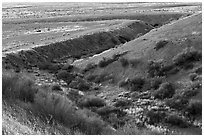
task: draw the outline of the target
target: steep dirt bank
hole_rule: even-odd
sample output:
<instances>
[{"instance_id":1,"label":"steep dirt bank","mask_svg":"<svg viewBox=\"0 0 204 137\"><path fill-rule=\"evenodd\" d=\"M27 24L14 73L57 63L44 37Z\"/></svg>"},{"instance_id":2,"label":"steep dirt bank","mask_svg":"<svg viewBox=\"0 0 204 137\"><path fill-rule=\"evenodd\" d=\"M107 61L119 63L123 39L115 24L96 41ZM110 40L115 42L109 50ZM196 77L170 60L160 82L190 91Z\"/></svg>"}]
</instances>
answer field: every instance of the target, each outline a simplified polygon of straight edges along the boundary
<instances>
[{"instance_id":1,"label":"steep dirt bank","mask_svg":"<svg viewBox=\"0 0 204 137\"><path fill-rule=\"evenodd\" d=\"M43 63L48 62L55 62L53 63L59 62L66 61L66 59L71 58L75 58L80 59L83 55L87 55L86 56L95 54L116 46L117 45L122 44L129 41L134 39L148 32L152 29L155 28L150 25L141 21L135 21L130 23L129 23L122 27L118 28L116 28L113 30L102 31L87 35L84 35L77 38L72 39L47 45L38 47L35 47L29 50L24 50L20 51L17 53L12 53L5 55L7 56L3 58L3 67L10 68L25 68L23 67L29 68L34 66L38 66Z\"/></svg>"}]
</instances>

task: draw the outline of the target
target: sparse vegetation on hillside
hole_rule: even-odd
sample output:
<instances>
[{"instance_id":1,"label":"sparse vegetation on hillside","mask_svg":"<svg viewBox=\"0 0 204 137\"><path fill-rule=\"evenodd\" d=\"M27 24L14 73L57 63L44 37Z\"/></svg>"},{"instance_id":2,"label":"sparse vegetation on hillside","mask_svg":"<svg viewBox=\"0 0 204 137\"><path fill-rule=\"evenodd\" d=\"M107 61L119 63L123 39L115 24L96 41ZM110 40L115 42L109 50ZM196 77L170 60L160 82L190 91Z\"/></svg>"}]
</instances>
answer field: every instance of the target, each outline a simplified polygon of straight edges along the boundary
<instances>
[{"instance_id":1,"label":"sparse vegetation on hillside","mask_svg":"<svg viewBox=\"0 0 204 137\"><path fill-rule=\"evenodd\" d=\"M39 87L26 77L19 74L9 72L3 74L3 83L2 91L3 99L10 100L19 100L25 102L31 102L31 104L30 108L25 108L33 111L33 114L39 114L41 115L43 119L47 117L51 120L49 122L55 120L63 124L72 130L78 130L84 133L85 134L100 134L106 130L106 127L104 122L94 113L88 110L77 109L77 107L64 95L59 94L54 92L46 91L45 92L46 88L43 88ZM88 103L83 103L89 106L91 105L98 106L104 106L105 102L99 99L93 98L88 101Z\"/></svg>"}]
</instances>

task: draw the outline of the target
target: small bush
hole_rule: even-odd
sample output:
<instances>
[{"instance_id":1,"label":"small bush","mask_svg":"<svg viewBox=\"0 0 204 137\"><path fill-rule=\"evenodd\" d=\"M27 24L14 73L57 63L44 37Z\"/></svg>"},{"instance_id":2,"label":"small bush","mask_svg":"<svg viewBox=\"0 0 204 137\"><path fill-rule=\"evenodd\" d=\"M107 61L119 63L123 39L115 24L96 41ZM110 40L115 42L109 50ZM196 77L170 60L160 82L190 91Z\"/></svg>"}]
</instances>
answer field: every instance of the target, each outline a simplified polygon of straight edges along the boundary
<instances>
[{"instance_id":1,"label":"small bush","mask_svg":"<svg viewBox=\"0 0 204 137\"><path fill-rule=\"evenodd\" d=\"M158 60L160 61L148 61L147 70L149 76L151 77L160 76L164 76L164 71L162 71L162 69L164 65L163 64L163 60Z\"/></svg>"},{"instance_id":2,"label":"small bush","mask_svg":"<svg viewBox=\"0 0 204 137\"><path fill-rule=\"evenodd\" d=\"M157 45L156 43L154 50L155 49L156 51L164 47L169 41L167 40L162 40L158 42L157 41Z\"/></svg>"},{"instance_id":3,"label":"small bush","mask_svg":"<svg viewBox=\"0 0 204 137\"><path fill-rule=\"evenodd\" d=\"M202 116L202 103L200 102L191 102L188 106L185 111L186 113L187 111L188 115L195 117L198 116Z\"/></svg>"},{"instance_id":4,"label":"small bush","mask_svg":"<svg viewBox=\"0 0 204 137\"><path fill-rule=\"evenodd\" d=\"M56 84L52 86L52 90L62 91L61 87L59 86L61 85Z\"/></svg>"},{"instance_id":5,"label":"small bush","mask_svg":"<svg viewBox=\"0 0 204 137\"><path fill-rule=\"evenodd\" d=\"M2 95L4 99L18 99L27 102L33 102L34 100L35 94L38 90L37 86L34 83L31 79L27 77L22 74L17 74L13 72L4 72L2 76Z\"/></svg>"},{"instance_id":6,"label":"small bush","mask_svg":"<svg viewBox=\"0 0 204 137\"><path fill-rule=\"evenodd\" d=\"M181 117L178 116L174 114L170 114L172 115L168 115L165 120L165 122L175 126L180 126L178 127L184 128L188 127L189 124L186 122L186 120Z\"/></svg>"},{"instance_id":7,"label":"small bush","mask_svg":"<svg viewBox=\"0 0 204 137\"><path fill-rule=\"evenodd\" d=\"M158 87L160 88L156 90L153 94L154 97L160 99L171 98L175 93L175 89L173 85L173 84L166 82L164 83L162 83L160 87Z\"/></svg>"},{"instance_id":8,"label":"small bush","mask_svg":"<svg viewBox=\"0 0 204 137\"><path fill-rule=\"evenodd\" d=\"M51 64L50 62L40 62L42 63L38 63L37 65L40 70L48 70L48 69Z\"/></svg>"},{"instance_id":9,"label":"small bush","mask_svg":"<svg viewBox=\"0 0 204 137\"><path fill-rule=\"evenodd\" d=\"M199 67L195 69L194 72L199 75L203 74L202 73L202 67Z\"/></svg>"},{"instance_id":10,"label":"small bush","mask_svg":"<svg viewBox=\"0 0 204 137\"><path fill-rule=\"evenodd\" d=\"M108 114L113 113L117 111L118 109L112 106L103 106L105 107L98 108L96 112L97 113L102 116L106 115L110 115Z\"/></svg>"},{"instance_id":11,"label":"small bush","mask_svg":"<svg viewBox=\"0 0 204 137\"><path fill-rule=\"evenodd\" d=\"M123 80L119 82L119 87L127 87L129 82L130 81L125 80L124 82Z\"/></svg>"},{"instance_id":12,"label":"small bush","mask_svg":"<svg viewBox=\"0 0 204 137\"><path fill-rule=\"evenodd\" d=\"M199 90L195 89L184 89L182 93L181 92L182 97L186 98L190 98L197 95L199 92Z\"/></svg>"},{"instance_id":13,"label":"small bush","mask_svg":"<svg viewBox=\"0 0 204 137\"><path fill-rule=\"evenodd\" d=\"M65 64L64 67L63 65L61 69L64 70L65 70L69 72L74 68L74 66L70 64Z\"/></svg>"},{"instance_id":14,"label":"small bush","mask_svg":"<svg viewBox=\"0 0 204 137\"><path fill-rule=\"evenodd\" d=\"M120 58L120 60L118 61L120 61L122 66L125 67L127 67L129 64L128 60L124 58Z\"/></svg>"},{"instance_id":15,"label":"small bush","mask_svg":"<svg viewBox=\"0 0 204 137\"><path fill-rule=\"evenodd\" d=\"M93 82L97 83L101 83L107 81L111 81L111 83L114 83L114 76L111 74L103 73L99 75L97 75L97 76L94 80Z\"/></svg>"},{"instance_id":16,"label":"small bush","mask_svg":"<svg viewBox=\"0 0 204 137\"><path fill-rule=\"evenodd\" d=\"M106 127L104 122L94 113L88 110L83 110L79 109L77 110L73 103L65 96L55 93L50 93L48 94L44 92L40 92L36 95L34 107L36 111L42 115L49 117L52 116L51 119L57 120L61 123L63 123L66 127L71 129L75 131L78 130L86 134L100 134L105 128Z\"/></svg>"},{"instance_id":17,"label":"small bush","mask_svg":"<svg viewBox=\"0 0 204 137\"><path fill-rule=\"evenodd\" d=\"M163 82L163 77L154 77L156 78L152 78L150 81L150 89L152 89L157 90Z\"/></svg>"},{"instance_id":18,"label":"small bush","mask_svg":"<svg viewBox=\"0 0 204 137\"><path fill-rule=\"evenodd\" d=\"M130 80L128 86L129 84L129 88L132 92L133 91L141 90L142 89L144 84L145 84L145 79L142 77L136 77Z\"/></svg>"},{"instance_id":19,"label":"small bush","mask_svg":"<svg viewBox=\"0 0 204 137\"><path fill-rule=\"evenodd\" d=\"M74 75L70 73L65 70L61 70L57 72L59 73L56 74L56 76L58 79L62 79L63 80L69 84L75 77Z\"/></svg>"},{"instance_id":20,"label":"small bush","mask_svg":"<svg viewBox=\"0 0 204 137\"><path fill-rule=\"evenodd\" d=\"M135 68L142 62L138 59L137 58L133 59L130 59L129 62L130 66L134 68Z\"/></svg>"},{"instance_id":21,"label":"small bush","mask_svg":"<svg viewBox=\"0 0 204 137\"><path fill-rule=\"evenodd\" d=\"M88 63L84 69L81 71L84 73L91 70L92 69L96 68L98 66L96 64L92 63Z\"/></svg>"},{"instance_id":22,"label":"small bush","mask_svg":"<svg viewBox=\"0 0 204 137\"><path fill-rule=\"evenodd\" d=\"M189 102L188 103L188 99L181 96L176 96L172 98L167 100L166 102L166 106L167 105L172 108L179 110L181 110L185 109Z\"/></svg>"},{"instance_id":23,"label":"small bush","mask_svg":"<svg viewBox=\"0 0 204 137\"><path fill-rule=\"evenodd\" d=\"M115 61L115 59L109 58L104 58L99 62L98 66L102 68L106 67L107 66L113 62Z\"/></svg>"},{"instance_id":24,"label":"small bush","mask_svg":"<svg viewBox=\"0 0 204 137\"><path fill-rule=\"evenodd\" d=\"M164 112L157 111L151 110L149 111L148 111L146 115L148 119L148 123L150 124L154 124L162 122L166 116L166 113Z\"/></svg>"},{"instance_id":25,"label":"small bush","mask_svg":"<svg viewBox=\"0 0 204 137\"><path fill-rule=\"evenodd\" d=\"M117 100L114 104L115 107L123 107L131 105L131 100L124 99L121 99Z\"/></svg>"},{"instance_id":26,"label":"small bush","mask_svg":"<svg viewBox=\"0 0 204 137\"><path fill-rule=\"evenodd\" d=\"M82 79L79 78L73 81L69 84L69 87L83 91L86 91L90 90L91 86L90 83L89 83Z\"/></svg>"},{"instance_id":27,"label":"small bush","mask_svg":"<svg viewBox=\"0 0 204 137\"><path fill-rule=\"evenodd\" d=\"M51 64L48 66L48 70L52 72L55 72L61 69L61 65L59 64Z\"/></svg>"},{"instance_id":28,"label":"small bush","mask_svg":"<svg viewBox=\"0 0 204 137\"><path fill-rule=\"evenodd\" d=\"M106 106L106 102L102 99L97 97L89 97L84 99L78 102L80 103L78 105L81 107L88 107L86 108L93 107L101 107Z\"/></svg>"},{"instance_id":29,"label":"small bush","mask_svg":"<svg viewBox=\"0 0 204 137\"><path fill-rule=\"evenodd\" d=\"M195 51L197 50L190 48L192 49L187 48L185 49L180 53L173 58L174 65L175 64L178 66L185 66L193 62L197 61L201 61L202 59L202 52L200 51Z\"/></svg>"},{"instance_id":30,"label":"small bush","mask_svg":"<svg viewBox=\"0 0 204 137\"><path fill-rule=\"evenodd\" d=\"M190 80L192 81L196 80L197 75L198 76L196 73L190 73L189 76Z\"/></svg>"},{"instance_id":31,"label":"small bush","mask_svg":"<svg viewBox=\"0 0 204 137\"><path fill-rule=\"evenodd\" d=\"M95 80L97 77L97 75L94 75L90 74L85 78L89 81L95 81Z\"/></svg>"}]
</instances>

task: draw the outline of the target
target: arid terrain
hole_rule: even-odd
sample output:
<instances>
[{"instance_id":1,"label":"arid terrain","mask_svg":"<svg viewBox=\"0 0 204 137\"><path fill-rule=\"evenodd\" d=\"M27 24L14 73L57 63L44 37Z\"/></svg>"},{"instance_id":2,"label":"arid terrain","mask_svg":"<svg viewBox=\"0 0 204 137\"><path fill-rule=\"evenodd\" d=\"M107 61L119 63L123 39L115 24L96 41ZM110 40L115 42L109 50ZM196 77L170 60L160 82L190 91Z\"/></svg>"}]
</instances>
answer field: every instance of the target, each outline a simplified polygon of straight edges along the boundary
<instances>
[{"instance_id":1,"label":"arid terrain","mask_svg":"<svg viewBox=\"0 0 204 137\"><path fill-rule=\"evenodd\" d=\"M92 134L97 135L202 135L202 3L177 3L173 2L149 3L90 3L50 3L2 3L2 10L2 130L2 134L9 135L23 134L56 135L88 135Z\"/></svg>"}]
</instances>

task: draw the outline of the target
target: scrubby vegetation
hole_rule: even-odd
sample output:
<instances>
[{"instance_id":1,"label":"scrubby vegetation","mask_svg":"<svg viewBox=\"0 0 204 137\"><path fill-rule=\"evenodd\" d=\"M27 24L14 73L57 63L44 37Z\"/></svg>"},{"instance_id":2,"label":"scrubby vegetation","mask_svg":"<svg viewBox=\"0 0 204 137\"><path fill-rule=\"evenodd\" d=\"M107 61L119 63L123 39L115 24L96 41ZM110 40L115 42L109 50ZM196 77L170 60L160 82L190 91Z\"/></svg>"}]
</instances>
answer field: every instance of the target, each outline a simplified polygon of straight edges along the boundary
<instances>
[{"instance_id":1,"label":"scrubby vegetation","mask_svg":"<svg viewBox=\"0 0 204 137\"><path fill-rule=\"evenodd\" d=\"M194 120L197 116L198 117L202 116L202 103L197 101L195 102L190 102L188 106L186 107L185 111L189 117L193 118Z\"/></svg>"},{"instance_id":2,"label":"scrubby vegetation","mask_svg":"<svg viewBox=\"0 0 204 137\"><path fill-rule=\"evenodd\" d=\"M130 58L129 63L132 68L136 68L141 62L141 60L136 58L132 59L131 60Z\"/></svg>"},{"instance_id":3,"label":"scrubby vegetation","mask_svg":"<svg viewBox=\"0 0 204 137\"><path fill-rule=\"evenodd\" d=\"M102 73L98 75L90 74L86 77L87 80L95 83L101 83L107 81L110 83L114 83L114 79L115 80L113 75L111 74L106 73Z\"/></svg>"},{"instance_id":4,"label":"scrubby vegetation","mask_svg":"<svg viewBox=\"0 0 204 137\"><path fill-rule=\"evenodd\" d=\"M162 83L159 88L159 90L158 88L155 92L154 90L153 96L156 98L160 99L171 98L175 93L175 89L172 83L166 82L164 83Z\"/></svg>"},{"instance_id":5,"label":"scrubby vegetation","mask_svg":"<svg viewBox=\"0 0 204 137\"><path fill-rule=\"evenodd\" d=\"M131 79L128 79L124 81L121 81L119 84L120 87L122 87L126 88L131 91L137 91L142 89L144 84L145 84L145 78L138 76L135 77Z\"/></svg>"},{"instance_id":6,"label":"scrubby vegetation","mask_svg":"<svg viewBox=\"0 0 204 137\"><path fill-rule=\"evenodd\" d=\"M201 61L202 59L202 52L200 51L198 51L194 49L191 47L192 48L187 48L185 49L180 53L173 58L173 60L174 64L180 67L188 68L188 67L193 65L192 63L196 61Z\"/></svg>"},{"instance_id":7,"label":"scrubby vegetation","mask_svg":"<svg viewBox=\"0 0 204 137\"><path fill-rule=\"evenodd\" d=\"M169 41L167 40L162 40L158 42L157 42L154 49L157 51L158 50L164 47Z\"/></svg>"},{"instance_id":8,"label":"scrubby vegetation","mask_svg":"<svg viewBox=\"0 0 204 137\"><path fill-rule=\"evenodd\" d=\"M147 72L150 77L161 76L165 75L164 74L163 70L162 72L163 64L163 60L155 61L150 60L149 62L148 60Z\"/></svg>"},{"instance_id":9,"label":"scrubby vegetation","mask_svg":"<svg viewBox=\"0 0 204 137\"><path fill-rule=\"evenodd\" d=\"M34 100L35 94L38 90L39 89L35 86L33 81L29 78L25 76L19 75L21 74L16 74L13 72L4 72L2 76L2 95L3 99L18 99L27 102L33 102Z\"/></svg>"},{"instance_id":10,"label":"scrubby vegetation","mask_svg":"<svg viewBox=\"0 0 204 137\"><path fill-rule=\"evenodd\" d=\"M125 67L126 67L130 64L129 63L128 59L124 58L120 58L120 60L118 61L120 61L122 66Z\"/></svg>"},{"instance_id":11,"label":"scrubby vegetation","mask_svg":"<svg viewBox=\"0 0 204 137\"><path fill-rule=\"evenodd\" d=\"M102 99L97 97L91 96L89 97L88 97L84 99L83 99L80 101L79 101L78 105L83 108L84 107L88 107L86 108L93 107L101 107L106 106L106 104L105 100Z\"/></svg>"},{"instance_id":12,"label":"scrubby vegetation","mask_svg":"<svg viewBox=\"0 0 204 137\"><path fill-rule=\"evenodd\" d=\"M58 73L56 75L57 78L60 79L64 80L68 85L75 77L74 75L65 70L62 70L58 71Z\"/></svg>"},{"instance_id":13,"label":"scrubby vegetation","mask_svg":"<svg viewBox=\"0 0 204 137\"><path fill-rule=\"evenodd\" d=\"M83 68L82 73L84 73L91 70L92 69L96 68L97 66L97 64L92 63L88 63L84 69Z\"/></svg>"},{"instance_id":14,"label":"scrubby vegetation","mask_svg":"<svg viewBox=\"0 0 204 137\"><path fill-rule=\"evenodd\" d=\"M78 78L74 79L71 83L70 81L69 87L76 89L78 89L82 91L87 91L91 89L91 84L88 82L80 78Z\"/></svg>"},{"instance_id":15,"label":"scrubby vegetation","mask_svg":"<svg viewBox=\"0 0 204 137\"><path fill-rule=\"evenodd\" d=\"M123 107L131 105L131 100L124 99L121 99L117 100L114 104L115 107Z\"/></svg>"},{"instance_id":16,"label":"scrubby vegetation","mask_svg":"<svg viewBox=\"0 0 204 137\"><path fill-rule=\"evenodd\" d=\"M4 73L3 76L2 80L3 84L2 90L3 100L19 100L25 102L30 102L31 104L29 108L25 108L32 112L33 110L33 114L40 115L41 115L42 120L45 120L47 116L50 120L50 124L52 120L56 120L64 125L74 131L77 130L81 131L85 134L100 134L106 130L106 125L103 120L101 120L99 116L93 112L90 111L85 109L77 109L76 105L68 99L65 95L56 93L55 92L51 92L51 90L46 90L46 88L42 88L34 84L34 82L22 75L13 73L14 72L10 72L8 73ZM90 98L81 104L88 107L93 106L103 106L107 104L104 101L97 98Z\"/></svg>"},{"instance_id":17,"label":"scrubby vegetation","mask_svg":"<svg viewBox=\"0 0 204 137\"><path fill-rule=\"evenodd\" d=\"M181 111L181 110L185 109L189 102L188 103L188 99L181 96L174 96L174 97L169 99L166 101L166 105L170 106L170 107Z\"/></svg>"},{"instance_id":18,"label":"scrubby vegetation","mask_svg":"<svg viewBox=\"0 0 204 137\"><path fill-rule=\"evenodd\" d=\"M165 119L165 122L170 124L176 126L183 128L185 128L189 126L189 125L186 120L186 119L183 118L178 116L179 115L174 114L170 114L172 115L168 115Z\"/></svg>"},{"instance_id":19,"label":"scrubby vegetation","mask_svg":"<svg viewBox=\"0 0 204 137\"><path fill-rule=\"evenodd\" d=\"M146 115L148 119L148 123L150 124L154 124L162 122L166 116L166 113L164 112L157 111L151 110L149 111L148 111Z\"/></svg>"},{"instance_id":20,"label":"scrubby vegetation","mask_svg":"<svg viewBox=\"0 0 204 137\"><path fill-rule=\"evenodd\" d=\"M127 53L125 52L126 53L119 54L115 54L110 58L104 58L103 56L103 58L98 64L99 67L102 68L106 67L107 66L115 61L119 59L119 57Z\"/></svg>"}]
</instances>

